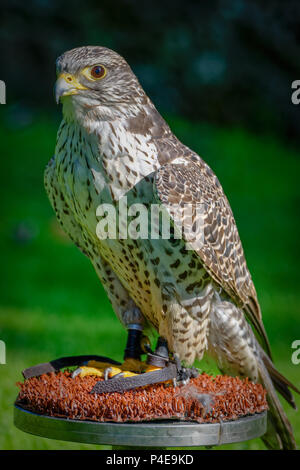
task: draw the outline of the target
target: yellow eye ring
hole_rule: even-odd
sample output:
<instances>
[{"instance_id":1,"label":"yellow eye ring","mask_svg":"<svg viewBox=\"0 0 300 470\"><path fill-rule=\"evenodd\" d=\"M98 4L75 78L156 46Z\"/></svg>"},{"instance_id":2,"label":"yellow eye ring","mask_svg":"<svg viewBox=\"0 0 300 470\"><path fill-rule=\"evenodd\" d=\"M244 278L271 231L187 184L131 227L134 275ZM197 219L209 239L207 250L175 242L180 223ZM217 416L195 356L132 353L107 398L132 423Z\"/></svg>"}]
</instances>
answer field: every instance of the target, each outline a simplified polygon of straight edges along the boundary
<instances>
[{"instance_id":1,"label":"yellow eye ring","mask_svg":"<svg viewBox=\"0 0 300 470\"><path fill-rule=\"evenodd\" d=\"M104 78L107 72L106 68L102 65L95 65L91 67L86 67L82 72L85 77L90 80L94 81L99 80Z\"/></svg>"}]
</instances>

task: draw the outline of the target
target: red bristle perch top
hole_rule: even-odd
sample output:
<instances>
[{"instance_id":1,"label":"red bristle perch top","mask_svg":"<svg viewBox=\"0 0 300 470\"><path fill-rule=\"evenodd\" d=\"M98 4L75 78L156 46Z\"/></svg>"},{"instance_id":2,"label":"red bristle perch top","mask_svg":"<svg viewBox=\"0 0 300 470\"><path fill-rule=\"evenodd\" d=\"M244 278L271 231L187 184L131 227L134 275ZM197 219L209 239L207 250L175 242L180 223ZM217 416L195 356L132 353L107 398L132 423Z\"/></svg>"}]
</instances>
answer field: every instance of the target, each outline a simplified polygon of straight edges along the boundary
<instances>
[{"instance_id":1,"label":"red bristle perch top","mask_svg":"<svg viewBox=\"0 0 300 470\"><path fill-rule=\"evenodd\" d=\"M91 376L72 378L69 370L62 372L44 374L38 377L29 378L22 383L17 383L20 389L17 404L31 411L45 415L72 419L89 420L103 422L109 421L118 422L136 422L163 419L177 419L205 423L211 423L238 419L238 418L267 410L266 392L261 384L255 384L248 380L221 375L214 377L203 373L196 378L192 378L187 385L174 387L169 384L157 384L120 393L116 392L112 393L90 394L91 390L99 380L99 377Z\"/></svg>"}]
</instances>

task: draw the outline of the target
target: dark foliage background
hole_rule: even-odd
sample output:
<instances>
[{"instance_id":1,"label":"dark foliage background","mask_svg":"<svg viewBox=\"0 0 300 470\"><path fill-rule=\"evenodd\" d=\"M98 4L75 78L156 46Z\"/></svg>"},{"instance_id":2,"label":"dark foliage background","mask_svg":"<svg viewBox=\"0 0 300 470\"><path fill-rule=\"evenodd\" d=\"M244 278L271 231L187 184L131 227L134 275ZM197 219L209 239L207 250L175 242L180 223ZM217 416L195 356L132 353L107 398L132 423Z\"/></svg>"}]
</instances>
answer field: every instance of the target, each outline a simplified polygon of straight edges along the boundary
<instances>
[{"instance_id":1,"label":"dark foliage background","mask_svg":"<svg viewBox=\"0 0 300 470\"><path fill-rule=\"evenodd\" d=\"M162 1L128 0L78 0L64 2L57 0L1 0L0 35L1 78L9 84L8 94L9 100L22 100L33 105L50 103L52 99L50 91L55 77L54 65L56 57L67 49L82 45L99 44L115 49L127 59L152 99L160 105L160 109L178 113L189 118L223 124L246 125L257 131L275 131L299 144L297 110L291 103L291 82L300 76L300 48L299 44L300 24L300 3L296 0L263 2L258 0L211 0L207 2L192 0L181 1L167 0Z\"/></svg>"}]
</instances>

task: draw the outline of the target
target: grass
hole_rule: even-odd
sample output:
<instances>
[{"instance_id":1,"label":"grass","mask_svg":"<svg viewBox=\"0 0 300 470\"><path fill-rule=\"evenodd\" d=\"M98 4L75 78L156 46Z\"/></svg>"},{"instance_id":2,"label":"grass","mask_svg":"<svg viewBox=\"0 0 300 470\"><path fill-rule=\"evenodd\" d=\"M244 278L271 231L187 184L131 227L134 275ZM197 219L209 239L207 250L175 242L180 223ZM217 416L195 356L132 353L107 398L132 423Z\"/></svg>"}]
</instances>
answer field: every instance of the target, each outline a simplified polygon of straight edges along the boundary
<instances>
[{"instance_id":1,"label":"grass","mask_svg":"<svg viewBox=\"0 0 300 470\"><path fill-rule=\"evenodd\" d=\"M0 191L2 203L1 236L2 269L0 311L0 339L6 343L6 365L0 365L0 449L100 449L96 446L50 440L25 434L15 428L12 421L13 403L17 394L16 382L21 380L21 370L31 365L64 355L89 354L103 354L121 360L126 339L125 333L113 312L102 287L89 262L60 232L43 187L43 169L53 153L58 122L56 117L34 116L31 124L12 128L2 109L0 135L2 151L1 168L2 181ZM219 129L203 124L192 124L174 117L169 117L170 126L182 141L201 154L217 174L228 196L235 215L251 272L257 289L276 364L296 385L300 385L300 366L291 364L292 341L300 338L299 326L299 253L297 249L298 237L298 177L300 169L299 153L286 147L273 136L256 136L243 129ZM296 440L300 444L300 414L284 406L295 430ZM233 449L264 449L262 442L257 439L244 443L221 447Z\"/></svg>"}]
</instances>

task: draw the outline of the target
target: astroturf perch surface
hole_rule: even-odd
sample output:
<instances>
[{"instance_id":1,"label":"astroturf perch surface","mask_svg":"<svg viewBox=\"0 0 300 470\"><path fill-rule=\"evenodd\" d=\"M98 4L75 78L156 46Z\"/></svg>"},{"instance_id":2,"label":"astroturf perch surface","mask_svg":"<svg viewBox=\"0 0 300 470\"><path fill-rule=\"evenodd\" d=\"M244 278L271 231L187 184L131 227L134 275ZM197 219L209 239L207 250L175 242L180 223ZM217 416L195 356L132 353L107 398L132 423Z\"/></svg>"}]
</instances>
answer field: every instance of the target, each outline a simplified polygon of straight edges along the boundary
<instances>
[{"instance_id":1,"label":"astroturf perch surface","mask_svg":"<svg viewBox=\"0 0 300 470\"><path fill-rule=\"evenodd\" d=\"M0 449L99 449L95 446L49 440L28 435L14 428L12 421L12 407L18 391L15 383L21 379L20 371L26 367L64 355L101 354L121 360L126 340L126 334L115 316L89 261L63 236L56 222L43 187L43 169L53 153L58 122L37 115L30 126L14 129L8 125L3 114L0 135L2 151L1 166L2 183L0 189L2 198L1 235L2 275L1 284L0 337L6 344L6 365L0 365ZM242 129L218 129L210 126L166 117L172 129L182 141L200 154L218 175L231 204L261 304L265 326L269 336L276 367L299 387L300 367L291 363L291 343L298 338L300 302L298 293L299 279L299 255L297 250L299 227L298 216L299 198L298 194L299 154L271 136L256 136ZM300 445L300 415L284 405L295 432L296 442ZM265 448L259 439L245 443L225 446L221 448L251 449ZM211 374L211 364L207 365L203 362L200 366Z\"/></svg>"}]
</instances>

